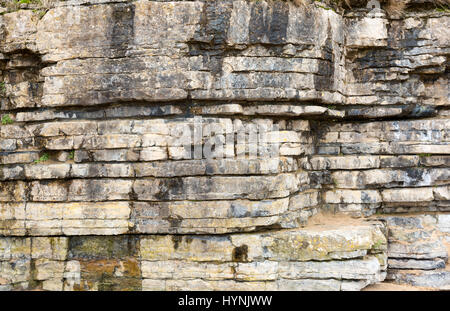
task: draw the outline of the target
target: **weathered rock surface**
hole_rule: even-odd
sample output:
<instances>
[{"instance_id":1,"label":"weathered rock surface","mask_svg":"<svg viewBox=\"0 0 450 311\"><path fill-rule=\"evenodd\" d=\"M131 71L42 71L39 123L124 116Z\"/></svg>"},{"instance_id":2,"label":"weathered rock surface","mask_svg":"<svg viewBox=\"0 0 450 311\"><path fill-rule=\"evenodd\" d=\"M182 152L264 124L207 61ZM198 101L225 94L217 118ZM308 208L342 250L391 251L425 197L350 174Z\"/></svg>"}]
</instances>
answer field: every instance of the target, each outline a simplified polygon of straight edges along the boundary
<instances>
[{"instance_id":1,"label":"weathered rock surface","mask_svg":"<svg viewBox=\"0 0 450 311\"><path fill-rule=\"evenodd\" d=\"M445 240L445 232L440 225L440 220L443 215L421 215L417 216L384 216L381 218L385 221L389 231L388 238L388 270L387 279L397 283L405 283L422 287L436 288L445 290L449 288L449 274L447 263L449 255Z\"/></svg>"},{"instance_id":2,"label":"weathered rock surface","mask_svg":"<svg viewBox=\"0 0 450 311\"><path fill-rule=\"evenodd\" d=\"M450 238L450 129L449 94L450 16L447 10L436 10L424 1L412 1L402 18L389 16L382 10L375 14L357 4L357 10L343 10L332 3L297 7L293 3L237 0L179 1L74 0L57 2L43 12L31 4L13 12L0 11L0 289L99 290L356 290L383 280L448 290L450 282L447 263ZM377 222L355 224L348 222L316 228L308 224L311 217L321 212L376 218Z\"/></svg>"},{"instance_id":3,"label":"weathered rock surface","mask_svg":"<svg viewBox=\"0 0 450 311\"><path fill-rule=\"evenodd\" d=\"M253 290L257 289L274 290L355 290L384 279L385 273L386 240L380 223L368 224L362 223L356 226L329 228L322 226L301 230L284 230L276 232L212 236L192 235L150 235L43 237L0 237L0 281L3 289L25 289L36 283L41 289L60 290L206 290Z\"/></svg>"}]
</instances>

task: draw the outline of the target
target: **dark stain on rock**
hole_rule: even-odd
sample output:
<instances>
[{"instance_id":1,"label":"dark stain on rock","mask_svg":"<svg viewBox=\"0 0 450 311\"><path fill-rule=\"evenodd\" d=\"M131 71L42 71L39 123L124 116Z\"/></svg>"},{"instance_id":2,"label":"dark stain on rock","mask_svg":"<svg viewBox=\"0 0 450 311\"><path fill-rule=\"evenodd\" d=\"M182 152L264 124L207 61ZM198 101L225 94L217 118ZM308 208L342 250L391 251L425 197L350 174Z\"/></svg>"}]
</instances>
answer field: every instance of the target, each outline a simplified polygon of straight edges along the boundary
<instances>
[{"instance_id":1,"label":"dark stain on rock","mask_svg":"<svg viewBox=\"0 0 450 311\"><path fill-rule=\"evenodd\" d=\"M168 178L170 179L165 179L161 180L159 187L159 192L155 193L155 197L159 200L167 200L171 198L171 195L176 194L182 194L184 189L183 184L184 184L182 178Z\"/></svg>"},{"instance_id":2,"label":"dark stain on rock","mask_svg":"<svg viewBox=\"0 0 450 311\"><path fill-rule=\"evenodd\" d=\"M332 25L328 25L328 31L327 39L323 48L323 59L319 60L318 65L318 73L314 77L314 81L315 89L319 91L325 91L325 90L329 91L333 90L334 80L334 57L332 44L331 37L332 39L331 26Z\"/></svg>"},{"instance_id":3,"label":"dark stain on rock","mask_svg":"<svg viewBox=\"0 0 450 311\"><path fill-rule=\"evenodd\" d=\"M214 174L216 170L215 171L215 167L214 165L210 163L206 163L206 166L205 171L207 175L212 175Z\"/></svg>"},{"instance_id":4,"label":"dark stain on rock","mask_svg":"<svg viewBox=\"0 0 450 311\"><path fill-rule=\"evenodd\" d=\"M175 250L177 250L179 246L182 241L182 236L174 235L173 234L172 239L173 245Z\"/></svg>"},{"instance_id":5,"label":"dark stain on rock","mask_svg":"<svg viewBox=\"0 0 450 311\"><path fill-rule=\"evenodd\" d=\"M287 31L289 16L289 5L284 2L274 2L268 5L264 2L257 2L252 4L251 11L251 15L249 25L249 40L251 44L259 43L268 44L282 44L286 42L287 36Z\"/></svg>"},{"instance_id":6,"label":"dark stain on rock","mask_svg":"<svg viewBox=\"0 0 450 311\"><path fill-rule=\"evenodd\" d=\"M405 183L407 185L416 185L424 181L424 179L426 171L422 169L416 168L407 168L405 171L407 175L410 180Z\"/></svg>"},{"instance_id":7,"label":"dark stain on rock","mask_svg":"<svg viewBox=\"0 0 450 311\"><path fill-rule=\"evenodd\" d=\"M332 184L333 182L331 177L331 173L328 171L312 171L309 175L310 181L310 185L312 188L316 188L320 186L326 184L324 185Z\"/></svg>"},{"instance_id":8,"label":"dark stain on rock","mask_svg":"<svg viewBox=\"0 0 450 311\"><path fill-rule=\"evenodd\" d=\"M305 48L308 48L308 45L312 45L316 44L313 34L318 27L317 22L318 21L317 17L314 13L314 10L303 10L303 15L300 17L302 18L301 22L293 23L289 26L293 27L293 32L302 39L300 41L307 42Z\"/></svg>"},{"instance_id":9,"label":"dark stain on rock","mask_svg":"<svg viewBox=\"0 0 450 311\"><path fill-rule=\"evenodd\" d=\"M175 215L175 216L172 215L167 218L167 219L169 223L171 228L176 228L180 226L182 222L183 219L179 216Z\"/></svg>"},{"instance_id":10,"label":"dark stain on rock","mask_svg":"<svg viewBox=\"0 0 450 311\"><path fill-rule=\"evenodd\" d=\"M138 201L139 199L139 197L137 193L135 192L133 187L132 186L128 194L130 199L130 200L134 201Z\"/></svg>"},{"instance_id":11,"label":"dark stain on rock","mask_svg":"<svg viewBox=\"0 0 450 311\"><path fill-rule=\"evenodd\" d=\"M136 97L140 87L145 81L139 76L133 77L126 73L131 72L147 71L145 64L140 58L134 57L126 58L130 45L134 43L134 37L135 27L134 23L135 13L135 6L131 3L111 5L112 12L109 17L110 19L109 27L106 34L108 41L103 52L111 60L100 63L93 70L96 72L110 72L116 74L104 75L94 83L97 83L95 92L91 86L83 86L85 91L81 96L77 96L67 99L66 105L77 106L81 106L86 102L90 102L98 104L105 104L129 100Z\"/></svg>"},{"instance_id":12,"label":"dark stain on rock","mask_svg":"<svg viewBox=\"0 0 450 311\"><path fill-rule=\"evenodd\" d=\"M361 192L361 201L364 203L371 203L372 200L370 196L365 192Z\"/></svg>"},{"instance_id":13,"label":"dark stain on rock","mask_svg":"<svg viewBox=\"0 0 450 311\"><path fill-rule=\"evenodd\" d=\"M355 69L353 71L353 75L362 82L366 82L371 81L372 75L368 76L366 69L373 68L382 68L389 67L391 61L399 58L399 51L388 49L359 49L351 60Z\"/></svg>"},{"instance_id":14,"label":"dark stain on rock","mask_svg":"<svg viewBox=\"0 0 450 311\"><path fill-rule=\"evenodd\" d=\"M421 105L414 105L408 114L408 116L419 118L429 117L436 116L438 112L437 111L435 108L436 107Z\"/></svg>"},{"instance_id":15,"label":"dark stain on rock","mask_svg":"<svg viewBox=\"0 0 450 311\"><path fill-rule=\"evenodd\" d=\"M394 20L387 24L388 29L387 47L375 49L359 49L356 53L351 65L354 69L353 74L358 81L362 83L368 82L385 81L387 72L390 67L395 67L397 61L407 59L404 52L412 48L421 46L420 32L423 30L419 28L405 29L403 20L396 21ZM399 92L396 90L403 90L408 94L416 94L417 83L409 81L399 81L397 82L391 82L393 85L392 90L394 94ZM414 113L410 108L406 108L405 113L400 116L414 116L421 117L432 116L435 112L431 109L414 109ZM427 79L429 75L420 75L421 80ZM416 73L420 73L423 67L415 69ZM393 84L398 83L398 87Z\"/></svg>"},{"instance_id":16,"label":"dark stain on rock","mask_svg":"<svg viewBox=\"0 0 450 311\"><path fill-rule=\"evenodd\" d=\"M98 182L89 180L85 189L86 189L86 195L89 200L96 200L103 194L105 194L104 188L102 184Z\"/></svg>"},{"instance_id":17,"label":"dark stain on rock","mask_svg":"<svg viewBox=\"0 0 450 311\"><path fill-rule=\"evenodd\" d=\"M275 224L265 225L255 226L255 228L254 232L266 232L272 230L278 230L283 229L282 225L279 223L273 223ZM240 230L240 228L235 228L238 233Z\"/></svg>"},{"instance_id":18,"label":"dark stain on rock","mask_svg":"<svg viewBox=\"0 0 450 311\"><path fill-rule=\"evenodd\" d=\"M237 247L234 248L232 254L232 260L235 262L247 262L248 260L248 246L244 244L243 246Z\"/></svg>"},{"instance_id":19,"label":"dark stain on rock","mask_svg":"<svg viewBox=\"0 0 450 311\"><path fill-rule=\"evenodd\" d=\"M8 67L5 73L5 77L7 82L14 84L26 81L33 82L37 82L41 81L40 71L44 66L40 55L28 49L26 49L4 54L8 60Z\"/></svg>"},{"instance_id":20,"label":"dark stain on rock","mask_svg":"<svg viewBox=\"0 0 450 311\"><path fill-rule=\"evenodd\" d=\"M42 62L42 56L28 49L24 49L10 53L5 53L5 61L0 62L0 66L2 71L2 81L11 84L16 84L24 82L28 82L28 87L27 92L29 105L34 107L40 103L43 91L42 84L43 86L43 79L40 73L43 68L48 65ZM11 109L22 108L20 107L16 107L17 103L9 95L2 101L2 109ZM16 95L11 94L13 98Z\"/></svg>"},{"instance_id":21,"label":"dark stain on rock","mask_svg":"<svg viewBox=\"0 0 450 311\"><path fill-rule=\"evenodd\" d=\"M419 46L420 46L419 37L422 30L417 28L407 29L407 30L402 27L402 29L404 32L403 38L400 42L403 48L413 48Z\"/></svg>"},{"instance_id":22,"label":"dark stain on rock","mask_svg":"<svg viewBox=\"0 0 450 311\"><path fill-rule=\"evenodd\" d=\"M423 229L422 222L422 220L418 218L412 217L390 217L388 225L392 225L401 227L409 229Z\"/></svg>"},{"instance_id":23,"label":"dark stain on rock","mask_svg":"<svg viewBox=\"0 0 450 311\"><path fill-rule=\"evenodd\" d=\"M230 217L237 218L249 217L250 215L250 214L246 207L243 206L239 204L232 203L228 212L228 216Z\"/></svg>"},{"instance_id":24,"label":"dark stain on rock","mask_svg":"<svg viewBox=\"0 0 450 311\"><path fill-rule=\"evenodd\" d=\"M204 2L202 16L200 21L201 27L194 35L192 39L189 43L189 55L192 56L202 55L203 57L204 66L208 67L211 72L215 74L220 74L222 71L222 64L226 49L226 43L228 31L233 4L233 0L227 0L225 1L208 1Z\"/></svg>"},{"instance_id":25,"label":"dark stain on rock","mask_svg":"<svg viewBox=\"0 0 450 311\"><path fill-rule=\"evenodd\" d=\"M29 84L28 91L30 98L42 98L43 88L41 83L33 83L33 82Z\"/></svg>"},{"instance_id":26,"label":"dark stain on rock","mask_svg":"<svg viewBox=\"0 0 450 311\"><path fill-rule=\"evenodd\" d=\"M72 236L69 241L69 252L68 256L69 260L74 259L78 260L91 259L118 259L136 256L138 252L139 238L138 236Z\"/></svg>"},{"instance_id":27,"label":"dark stain on rock","mask_svg":"<svg viewBox=\"0 0 450 311\"><path fill-rule=\"evenodd\" d=\"M134 28L135 6L131 2L126 4L117 4L112 6L113 11L110 18L110 27L108 35L110 48L113 57L121 57L125 56L127 50L130 43L132 43L134 39Z\"/></svg>"}]
</instances>

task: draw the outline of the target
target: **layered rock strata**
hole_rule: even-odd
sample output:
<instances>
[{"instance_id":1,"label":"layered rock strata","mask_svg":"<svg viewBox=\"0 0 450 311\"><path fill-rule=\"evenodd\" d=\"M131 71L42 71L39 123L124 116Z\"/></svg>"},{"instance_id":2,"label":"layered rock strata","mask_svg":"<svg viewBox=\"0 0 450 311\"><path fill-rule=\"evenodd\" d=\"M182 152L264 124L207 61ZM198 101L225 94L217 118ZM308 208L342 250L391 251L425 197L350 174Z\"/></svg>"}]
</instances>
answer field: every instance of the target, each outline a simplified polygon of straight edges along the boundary
<instances>
[{"instance_id":1,"label":"layered rock strata","mask_svg":"<svg viewBox=\"0 0 450 311\"><path fill-rule=\"evenodd\" d=\"M450 21L448 9L436 10L430 1L413 1L402 18L363 8L336 10L325 3L304 7L281 1L173 1L74 0L55 3L43 12L32 5L0 15L1 118L0 145L0 289L101 290L358 290L382 280L448 290L450 278L447 262L450 233L450 162L448 58L450 53ZM320 212L349 215L360 219L313 225L310 218Z\"/></svg>"}]
</instances>

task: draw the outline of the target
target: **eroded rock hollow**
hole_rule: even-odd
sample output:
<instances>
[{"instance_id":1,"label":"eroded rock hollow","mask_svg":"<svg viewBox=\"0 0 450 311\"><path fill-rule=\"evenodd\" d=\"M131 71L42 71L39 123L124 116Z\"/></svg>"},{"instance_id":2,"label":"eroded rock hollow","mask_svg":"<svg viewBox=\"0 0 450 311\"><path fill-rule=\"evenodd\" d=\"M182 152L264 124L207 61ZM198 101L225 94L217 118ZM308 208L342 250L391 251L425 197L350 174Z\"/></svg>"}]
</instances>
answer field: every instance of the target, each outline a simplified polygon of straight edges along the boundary
<instances>
[{"instance_id":1,"label":"eroded rock hollow","mask_svg":"<svg viewBox=\"0 0 450 311\"><path fill-rule=\"evenodd\" d=\"M0 290L358 290L383 281L437 289L450 289L450 271L447 261L450 238L449 101L450 16L448 7L436 8L431 1L411 1L402 16L390 16L382 8L375 11L356 1L353 9L330 6L324 2L304 6L282 1L174 1L75 0L56 3L43 9L24 4L18 11L1 11L0 20L1 117L0 143Z\"/></svg>"}]
</instances>

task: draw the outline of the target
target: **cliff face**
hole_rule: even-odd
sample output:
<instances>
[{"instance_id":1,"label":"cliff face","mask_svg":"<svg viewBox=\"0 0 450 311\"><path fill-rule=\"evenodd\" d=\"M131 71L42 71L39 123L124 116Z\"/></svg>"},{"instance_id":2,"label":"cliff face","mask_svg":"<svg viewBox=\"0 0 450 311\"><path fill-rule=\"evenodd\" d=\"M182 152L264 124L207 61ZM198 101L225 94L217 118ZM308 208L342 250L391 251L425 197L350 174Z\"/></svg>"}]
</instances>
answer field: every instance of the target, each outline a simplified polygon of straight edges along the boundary
<instances>
[{"instance_id":1,"label":"cliff face","mask_svg":"<svg viewBox=\"0 0 450 311\"><path fill-rule=\"evenodd\" d=\"M382 11L359 9L339 13L322 5L303 7L280 1L166 1L78 0L57 3L46 11L25 9L0 15L1 122L0 136L0 289L93 290L278 290L355 290L386 280L426 287L450 289L450 269L446 266L450 236L450 145L449 94L450 16L447 10L436 10L425 1L412 1L403 18L390 18ZM327 217L312 216L325 212Z\"/></svg>"}]
</instances>

